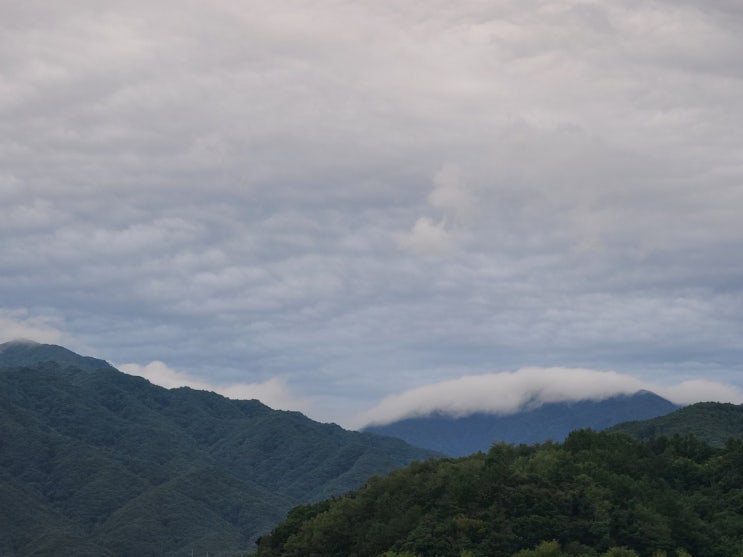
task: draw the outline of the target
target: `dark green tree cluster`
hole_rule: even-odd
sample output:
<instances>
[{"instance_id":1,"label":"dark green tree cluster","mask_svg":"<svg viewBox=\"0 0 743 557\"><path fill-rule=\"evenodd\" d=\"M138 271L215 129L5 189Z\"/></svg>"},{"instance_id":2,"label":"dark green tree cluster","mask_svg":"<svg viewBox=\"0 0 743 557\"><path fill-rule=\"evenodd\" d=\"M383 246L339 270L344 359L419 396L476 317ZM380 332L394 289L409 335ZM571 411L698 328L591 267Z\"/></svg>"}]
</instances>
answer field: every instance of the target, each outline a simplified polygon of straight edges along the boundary
<instances>
[{"instance_id":1,"label":"dark green tree cluster","mask_svg":"<svg viewBox=\"0 0 743 557\"><path fill-rule=\"evenodd\" d=\"M168 390L119 372L101 360L83 358L59 347L25 344L0 349L0 555L162 556L199 554L228 555L254 549L257 536L275 526L293 505L318 500L359 487L371 474L381 474L433 453L416 449L399 440L346 431L336 425L317 423L296 412L275 411L254 400L229 400L217 394L183 388ZM30 358L58 357L68 365L63 366L53 361L29 362ZM4 359L15 365L2 366Z\"/></svg>"},{"instance_id":2,"label":"dark green tree cluster","mask_svg":"<svg viewBox=\"0 0 743 557\"><path fill-rule=\"evenodd\" d=\"M743 439L743 405L713 402L701 402L685 407L666 415L647 420L627 422L612 427L608 431L623 432L629 434L638 439L651 439L662 436L685 435L692 435L714 446L722 447L729 438Z\"/></svg>"},{"instance_id":3,"label":"dark green tree cluster","mask_svg":"<svg viewBox=\"0 0 743 557\"><path fill-rule=\"evenodd\" d=\"M581 430L571 433L564 443L532 446L495 445L487 454L479 453L470 457L415 463L382 479L372 479L360 490L346 496L292 510L286 520L260 542L258 556L425 556L560 557L567 555L622 557L743 556L743 441L730 441L722 448L714 448L692 437L677 436L642 442L625 435Z\"/></svg>"}]
</instances>

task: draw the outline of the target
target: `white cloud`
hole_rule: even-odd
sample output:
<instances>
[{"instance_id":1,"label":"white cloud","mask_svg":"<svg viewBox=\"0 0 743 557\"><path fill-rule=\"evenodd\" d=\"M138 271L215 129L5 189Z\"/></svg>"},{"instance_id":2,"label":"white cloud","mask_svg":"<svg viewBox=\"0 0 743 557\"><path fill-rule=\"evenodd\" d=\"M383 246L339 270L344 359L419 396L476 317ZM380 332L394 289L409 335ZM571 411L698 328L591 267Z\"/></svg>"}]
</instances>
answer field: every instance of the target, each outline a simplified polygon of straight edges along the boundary
<instances>
[{"instance_id":1,"label":"white cloud","mask_svg":"<svg viewBox=\"0 0 743 557\"><path fill-rule=\"evenodd\" d=\"M600 371L584 369L530 367L511 372L507 372L468 376L415 388L387 397L370 410L358 416L354 422L358 425L384 424L411 417L425 416L435 412L458 417L480 412L504 415L512 414L524 409L533 408L549 403L585 400L601 400L617 395L634 393L640 390L649 390L677 404L687 404L703 401L714 401L743 403L743 388L705 380L686 381L676 385L663 385L641 380L635 377L610 371Z\"/></svg>"},{"instance_id":2,"label":"white cloud","mask_svg":"<svg viewBox=\"0 0 743 557\"><path fill-rule=\"evenodd\" d=\"M657 393L677 404L684 405L706 401L728 402L738 404L743 404L743 390L739 386L701 379L684 381L677 385L667 385L655 387Z\"/></svg>"},{"instance_id":3,"label":"white cloud","mask_svg":"<svg viewBox=\"0 0 743 557\"><path fill-rule=\"evenodd\" d=\"M212 391L231 399L257 399L273 409L306 411L310 404L307 400L295 398L289 391L285 377L275 377L261 383L239 383L224 385L215 385L198 379L184 372L173 369L160 361L154 361L144 365L129 363L117 365L117 369L131 375L143 377L152 383L168 388L189 387L198 390Z\"/></svg>"},{"instance_id":4,"label":"white cloud","mask_svg":"<svg viewBox=\"0 0 743 557\"><path fill-rule=\"evenodd\" d=\"M30 316L28 310L21 308L0 308L0 338L5 342L13 340L28 340L48 344L59 343L62 336L59 326L59 320L55 318L46 316Z\"/></svg>"},{"instance_id":5,"label":"white cloud","mask_svg":"<svg viewBox=\"0 0 743 557\"><path fill-rule=\"evenodd\" d=\"M460 169L452 163L446 163L433 177L434 186L427 199L430 208L438 212L437 220L430 216L422 216L417 219L411 230L400 238L399 245L404 249L422 255L442 255L450 252L456 245L460 230L477 213L477 200L471 189L462 178Z\"/></svg>"},{"instance_id":6,"label":"white cloud","mask_svg":"<svg viewBox=\"0 0 743 557\"><path fill-rule=\"evenodd\" d=\"M425 216L417 219L411 231L400 239L400 244L403 248L422 255L440 255L449 252L453 246L453 240L450 232L443 221L436 223L430 218Z\"/></svg>"},{"instance_id":7,"label":"white cloud","mask_svg":"<svg viewBox=\"0 0 743 557\"><path fill-rule=\"evenodd\" d=\"M435 187L428 197L428 203L433 207L442 211L444 215L456 223L464 221L476 211L476 200L471 189L465 182L458 167L451 163L447 163L434 176Z\"/></svg>"}]
</instances>

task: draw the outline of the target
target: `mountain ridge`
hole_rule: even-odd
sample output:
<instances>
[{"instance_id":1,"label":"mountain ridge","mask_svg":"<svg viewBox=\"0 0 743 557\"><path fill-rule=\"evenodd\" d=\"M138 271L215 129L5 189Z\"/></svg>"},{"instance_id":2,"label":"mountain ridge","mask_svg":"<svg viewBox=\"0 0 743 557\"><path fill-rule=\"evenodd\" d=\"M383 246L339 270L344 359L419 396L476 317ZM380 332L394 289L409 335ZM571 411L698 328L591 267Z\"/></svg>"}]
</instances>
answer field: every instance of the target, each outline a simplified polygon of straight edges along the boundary
<instances>
[{"instance_id":1,"label":"mountain ridge","mask_svg":"<svg viewBox=\"0 0 743 557\"><path fill-rule=\"evenodd\" d=\"M740 487L742 483L743 441L732 441L717 449L691 436L663 437L645 442L623 434L576 429L561 443L516 446L503 443L494 444L487 453L415 463L369 482L358 491L339 498L293 509L284 522L259 541L258 557L289 557L353 555L360 557L422 557L433 555L508 557L615 557L619 556L736 557L743 551L743 516L740 512Z\"/></svg>"},{"instance_id":2,"label":"mountain ridge","mask_svg":"<svg viewBox=\"0 0 743 557\"><path fill-rule=\"evenodd\" d=\"M628 420L647 419L672 412L679 407L650 391L640 390L633 394L608 397L602 400L585 400L543 404L535 408L527 408L519 412L504 415L476 412L466 416L454 417L441 413L433 413L423 417L409 418L381 426L369 426L363 430L400 438L413 445L428 448L452 456L464 456L479 451L487 451L492 444L498 442L533 444L550 440L561 441L572 430L586 428L600 430Z\"/></svg>"},{"instance_id":3,"label":"mountain ridge","mask_svg":"<svg viewBox=\"0 0 743 557\"><path fill-rule=\"evenodd\" d=\"M730 439L743 439L743 405L715 402L699 402L679 409L669 414L642 421L631 421L618 424L606 429L610 432L626 433L640 440L651 440L660 436L670 437L676 435L683 436L692 435L716 447L721 447Z\"/></svg>"},{"instance_id":4,"label":"mountain ridge","mask_svg":"<svg viewBox=\"0 0 743 557\"><path fill-rule=\"evenodd\" d=\"M433 452L415 448L397 439L344 430L337 425L317 423L298 412L276 411L256 400L231 400L215 393L187 388L167 389L119 371L102 360L81 356L56 345L0 344L0 510L0 554L74 552L80 555L181 555L191 552L214 555L233 555L251 548L255 539L275 525L292 506L342 494L361 485L369 476L385 473L411 462L433 456ZM59 354L61 363L48 359Z\"/></svg>"},{"instance_id":5,"label":"mountain ridge","mask_svg":"<svg viewBox=\"0 0 743 557\"><path fill-rule=\"evenodd\" d=\"M29 339L19 338L0 344L0 366L30 366L46 362L54 362L58 364L76 366L89 371L96 371L100 369L115 369L111 364L104 360L88 356L80 355L62 346L51 344L40 343Z\"/></svg>"}]
</instances>

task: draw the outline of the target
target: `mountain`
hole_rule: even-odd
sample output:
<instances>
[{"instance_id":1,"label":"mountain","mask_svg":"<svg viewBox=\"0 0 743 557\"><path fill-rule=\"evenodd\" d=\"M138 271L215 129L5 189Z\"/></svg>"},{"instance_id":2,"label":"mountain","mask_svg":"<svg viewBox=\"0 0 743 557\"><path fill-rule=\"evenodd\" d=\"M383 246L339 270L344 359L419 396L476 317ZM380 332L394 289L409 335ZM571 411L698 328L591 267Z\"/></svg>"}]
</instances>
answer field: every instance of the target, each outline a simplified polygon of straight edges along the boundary
<instances>
[{"instance_id":1,"label":"mountain","mask_svg":"<svg viewBox=\"0 0 743 557\"><path fill-rule=\"evenodd\" d=\"M103 360L88 356L82 356L62 346L38 343L32 340L20 339L0 344L0 366L33 366L46 362L53 362L63 367L72 366L89 371L96 371L100 369L114 369L109 363Z\"/></svg>"},{"instance_id":2,"label":"mountain","mask_svg":"<svg viewBox=\"0 0 743 557\"><path fill-rule=\"evenodd\" d=\"M438 555L480 557L636 557L640 556L699 557L736 557L743 554L743 514L741 510L741 486L743 482L743 441L730 442L723 448L714 448L692 437L674 437L642 442L623 434L578 430L570 433L564 442L535 445L494 445L487 454L479 452L464 458L432 460L412 464L383 478L371 479L362 489L340 498L295 508L271 534L261 538L257 557L333 557L346 554L361 557L421 557Z\"/></svg>"},{"instance_id":3,"label":"mountain","mask_svg":"<svg viewBox=\"0 0 743 557\"><path fill-rule=\"evenodd\" d=\"M722 447L728 439L743 439L743 405L713 402L703 402L694 404L677 410L669 414L644 421L635 421L622 423L612 427L608 431L623 432L639 439L652 439L660 436L687 435L692 435L714 446Z\"/></svg>"},{"instance_id":4,"label":"mountain","mask_svg":"<svg viewBox=\"0 0 743 557\"><path fill-rule=\"evenodd\" d=\"M549 440L562 441L571 430L586 428L601 430L613 425L630 420L647 419L667 414L679 407L649 391L640 391L635 394L616 396L599 401L588 400L575 402L549 403L536 408L509 415L477 413L462 417L453 417L439 413L423 417L410 418L384 425L366 426L365 431L397 437L415 446L423 447L452 456L463 456L479 451L487 451L493 443L499 442L532 444Z\"/></svg>"},{"instance_id":5,"label":"mountain","mask_svg":"<svg viewBox=\"0 0 743 557\"><path fill-rule=\"evenodd\" d=\"M15 341L0 347L0 555L35 555L66 554L104 556L230 555L254 548L254 539L271 529L293 505L315 501L359 487L368 478L432 455L396 439L345 430L336 425L316 423L298 412L276 411L255 400L231 400L216 394L184 388L170 390L156 386L142 378L123 374L102 360L84 357L58 346Z\"/></svg>"}]
</instances>

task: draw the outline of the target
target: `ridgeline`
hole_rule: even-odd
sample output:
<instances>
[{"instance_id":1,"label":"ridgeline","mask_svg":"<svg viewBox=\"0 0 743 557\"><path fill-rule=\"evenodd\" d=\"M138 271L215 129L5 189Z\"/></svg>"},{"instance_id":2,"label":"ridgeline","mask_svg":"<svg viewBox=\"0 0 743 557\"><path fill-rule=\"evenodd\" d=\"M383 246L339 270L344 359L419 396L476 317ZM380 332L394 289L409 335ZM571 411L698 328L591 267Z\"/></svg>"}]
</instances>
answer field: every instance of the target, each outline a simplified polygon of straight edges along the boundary
<instances>
[{"instance_id":1,"label":"ridgeline","mask_svg":"<svg viewBox=\"0 0 743 557\"><path fill-rule=\"evenodd\" d=\"M548 441L563 441L572 430L586 428L601 430L628 420L643 420L669 414L679 407L650 391L639 391L632 394L614 396L601 400L585 400L570 402L547 403L535 408L527 408L510 415L476 413L460 417L453 417L439 413L421 417L408 418L384 425L366 427L365 431L397 437L415 446L427 448L453 457L464 456L480 451L486 452L495 441L516 444L533 444Z\"/></svg>"},{"instance_id":2,"label":"ridgeline","mask_svg":"<svg viewBox=\"0 0 743 557\"><path fill-rule=\"evenodd\" d=\"M255 539L275 526L292 506L344 493L361 485L372 475L385 473L432 454L391 438L343 430L337 425L314 422L298 412L275 411L255 400L230 400L214 393L182 388L169 390L120 372L102 360L80 356L59 346L22 342L0 344L0 555L154 556L197 555L239 555L255 548Z\"/></svg>"},{"instance_id":3,"label":"ridgeline","mask_svg":"<svg viewBox=\"0 0 743 557\"><path fill-rule=\"evenodd\" d=\"M286 520L261 541L257 557L376 557L456 556L465 557L637 557L738 557L743 554L743 441L730 440L723 448L714 448L691 436L664 437L642 442L623 434L579 430L570 434L563 444L548 443L534 446L497 444L488 451L463 458L415 463L384 478L370 480L361 490L340 498L293 509Z\"/></svg>"}]
</instances>

